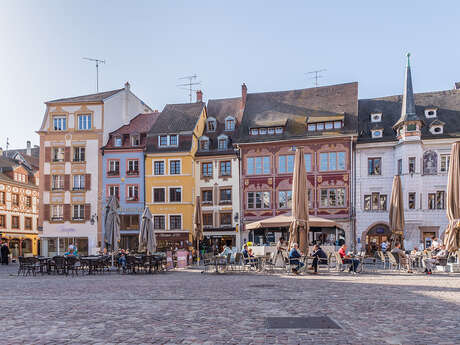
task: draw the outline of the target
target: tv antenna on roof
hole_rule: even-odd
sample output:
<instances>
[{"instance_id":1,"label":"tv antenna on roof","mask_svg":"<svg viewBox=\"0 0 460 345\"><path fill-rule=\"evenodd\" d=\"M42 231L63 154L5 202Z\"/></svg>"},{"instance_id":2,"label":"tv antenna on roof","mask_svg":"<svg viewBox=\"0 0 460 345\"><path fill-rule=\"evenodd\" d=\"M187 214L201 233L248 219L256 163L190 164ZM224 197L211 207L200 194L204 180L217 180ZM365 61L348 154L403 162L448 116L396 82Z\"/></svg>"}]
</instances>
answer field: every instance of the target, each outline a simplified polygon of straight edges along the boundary
<instances>
[{"instance_id":1,"label":"tv antenna on roof","mask_svg":"<svg viewBox=\"0 0 460 345\"><path fill-rule=\"evenodd\" d=\"M315 87L317 87L319 86L318 79L322 77L320 73L323 72L327 71L327 69L319 69L321 70L317 70L311 71L306 74L311 75L315 74L313 75L315 76L310 77L310 79L315 79Z\"/></svg>"},{"instance_id":2,"label":"tv antenna on roof","mask_svg":"<svg viewBox=\"0 0 460 345\"><path fill-rule=\"evenodd\" d=\"M192 91L197 91L191 87L193 86L202 84L199 82L193 81L197 79L197 75L195 74L193 75L177 78L180 80L188 80L188 82L183 84L181 84L175 85L183 89L189 91L189 102L192 103Z\"/></svg>"},{"instance_id":3,"label":"tv antenna on roof","mask_svg":"<svg viewBox=\"0 0 460 345\"><path fill-rule=\"evenodd\" d=\"M96 67L97 85L96 83L97 88L97 92L99 92L99 75L98 71L100 62L101 64L105 64L105 60L102 60L93 58L83 57L84 61L85 60L91 61L96 63Z\"/></svg>"}]
</instances>

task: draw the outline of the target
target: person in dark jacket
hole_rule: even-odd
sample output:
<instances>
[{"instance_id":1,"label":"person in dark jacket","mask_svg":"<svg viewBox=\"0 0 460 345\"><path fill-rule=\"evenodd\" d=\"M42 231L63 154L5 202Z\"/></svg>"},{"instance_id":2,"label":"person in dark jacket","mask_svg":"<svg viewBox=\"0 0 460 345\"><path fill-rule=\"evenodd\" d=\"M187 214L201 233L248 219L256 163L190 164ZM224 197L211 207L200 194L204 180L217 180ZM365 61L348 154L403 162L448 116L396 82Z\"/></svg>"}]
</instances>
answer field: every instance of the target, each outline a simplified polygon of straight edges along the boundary
<instances>
[{"instance_id":1,"label":"person in dark jacket","mask_svg":"<svg viewBox=\"0 0 460 345\"><path fill-rule=\"evenodd\" d=\"M295 266L297 267L292 269L293 273L298 274L299 274L299 270L304 266L304 263L299 260L302 256L302 254L298 249L298 245L297 243L293 243L289 254L289 260L291 265L297 265Z\"/></svg>"},{"instance_id":2,"label":"person in dark jacket","mask_svg":"<svg viewBox=\"0 0 460 345\"><path fill-rule=\"evenodd\" d=\"M2 245L0 250L1 258L2 265L8 265L9 258L8 257L10 253L9 247L8 246L6 242L5 241Z\"/></svg>"},{"instance_id":3,"label":"person in dark jacket","mask_svg":"<svg viewBox=\"0 0 460 345\"><path fill-rule=\"evenodd\" d=\"M327 255L317 243L313 248L312 258L313 256L314 258L312 263L312 267L314 271L314 274L317 274L319 261L322 260L322 262L327 262Z\"/></svg>"}]
</instances>

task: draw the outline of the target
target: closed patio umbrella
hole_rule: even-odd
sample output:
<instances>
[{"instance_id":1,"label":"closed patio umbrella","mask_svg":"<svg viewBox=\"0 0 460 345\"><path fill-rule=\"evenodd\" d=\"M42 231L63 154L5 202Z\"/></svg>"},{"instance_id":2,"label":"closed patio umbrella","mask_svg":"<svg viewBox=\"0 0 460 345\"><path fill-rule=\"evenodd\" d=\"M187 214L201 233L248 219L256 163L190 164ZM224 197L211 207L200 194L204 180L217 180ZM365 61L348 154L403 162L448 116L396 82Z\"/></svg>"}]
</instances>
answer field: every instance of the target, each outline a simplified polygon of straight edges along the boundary
<instances>
[{"instance_id":1,"label":"closed patio umbrella","mask_svg":"<svg viewBox=\"0 0 460 345\"><path fill-rule=\"evenodd\" d=\"M391 200L390 199L389 220L390 226L392 233L392 243L394 247L394 245L396 238L399 238L403 247L405 221L404 218L404 206L402 190L400 175L395 175L393 180Z\"/></svg>"},{"instance_id":2,"label":"closed patio umbrella","mask_svg":"<svg viewBox=\"0 0 460 345\"><path fill-rule=\"evenodd\" d=\"M156 251L156 238L153 224L152 215L149 208L146 207L143 213L141 223L139 234L139 251L146 249L148 255Z\"/></svg>"},{"instance_id":3,"label":"closed patio umbrella","mask_svg":"<svg viewBox=\"0 0 460 345\"><path fill-rule=\"evenodd\" d=\"M447 194L446 211L449 222L449 224L445 232L444 242L447 250L451 253L459 249L458 234L460 227L460 155L460 142L456 142L452 146L448 175Z\"/></svg>"},{"instance_id":4,"label":"closed patio umbrella","mask_svg":"<svg viewBox=\"0 0 460 345\"><path fill-rule=\"evenodd\" d=\"M308 219L307 179L305 165L303 147L296 148L295 156L293 177L292 190L292 215L293 219L291 223L289 231L290 233L290 245L296 241L299 245L300 251L306 254L308 249L308 232L309 228Z\"/></svg>"},{"instance_id":5,"label":"closed patio umbrella","mask_svg":"<svg viewBox=\"0 0 460 345\"><path fill-rule=\"evenodd\" d=\"M104 242L107 247L113 252L118 250L118 245L120 238L120 218L118 212L119 204L117 198L114 196L110 196L106 206L105 217L105 225Z\"/></svg>"},{"instance_id":6,"label":"closed patio umbrella","mask_svg":"<svg viewBox=\"0 0 460 345\"><path fill-rule=\"evenodd\" d=\"M196 243L197 255L197 259L199 262L199 243L203 238L203 229L202 225L203 225L201 208L200 197L201 196L196 196L195 210L194 214L193 235L193 239Z\"/></svg>"}]
</instances>

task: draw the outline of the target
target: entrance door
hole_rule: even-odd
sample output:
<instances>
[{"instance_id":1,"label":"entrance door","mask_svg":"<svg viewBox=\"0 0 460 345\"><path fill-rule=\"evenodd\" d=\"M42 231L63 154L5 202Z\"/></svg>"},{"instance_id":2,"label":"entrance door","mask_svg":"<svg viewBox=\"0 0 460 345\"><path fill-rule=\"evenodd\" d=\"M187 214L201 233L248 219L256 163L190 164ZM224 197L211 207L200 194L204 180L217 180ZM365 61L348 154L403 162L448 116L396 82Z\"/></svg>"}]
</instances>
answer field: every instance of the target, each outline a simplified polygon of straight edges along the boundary
<instances>
[{"instance_id":1,"label":"entrance door","mask_svg":"<svg viewBox=\"0 0 460 345\"><path fill-rule=\"evenodd\" d=\"M432 238L436 236L436 233L434 232L423 232L423 239L424 249L431 247L432 243Z\"/></svg>"},{"instance_id":2,"label":"entrance door","mask_svg":"<svg viewBox=\"0 0 460 345\"><path fill-rule=\"evenodd\" d=\"M13 239L9 241L9 248L13 258L16 258L20 256L20 240L18 239Z\"/></svg>"},{"instance_id":3,"label":"entrance door","mask_svg":"<svg viewBox=\"0 0 460 345\"><path fill-rule=\"evenodd\" d=\"M387 225L382 224L378 224L369 230L366 239L366 250L367 254L372 255L377 251L381 249L381 245L383 241L388 241L391 235L391 232Z\"/></svg>"}]
</instances>

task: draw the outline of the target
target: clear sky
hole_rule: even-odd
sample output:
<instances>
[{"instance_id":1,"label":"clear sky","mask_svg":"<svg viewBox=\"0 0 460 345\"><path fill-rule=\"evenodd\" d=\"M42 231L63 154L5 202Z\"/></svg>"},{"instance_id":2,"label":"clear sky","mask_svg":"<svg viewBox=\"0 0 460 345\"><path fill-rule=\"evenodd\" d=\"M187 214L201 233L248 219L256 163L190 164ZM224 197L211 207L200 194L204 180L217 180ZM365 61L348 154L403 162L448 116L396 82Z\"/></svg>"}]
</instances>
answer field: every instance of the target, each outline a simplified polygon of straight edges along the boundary
<instances>
[{"instance_id":1,"label":"clear sky","mask_svg":"<svg viewBox=\"0 0 460 345\"><path fill-rule=\"evenodd\" d=\"M460 5L458 1L256 1L172 1L94 1L0 0L0 97L1 107L0 146L5 148L6 137L10 138L11 148L24 147L27 139L38 145L39 138L35 131L39 129L44 113L46 100L80 95L95 92L95 65L81 59L85 56L104 59L108 62L101 67L100 91L121 88L126 81L130 81L132 91L154 109L161 110L166 103L188 102L187 92L177 87L179 77L197 73L205 99L239 96L242 82L246 82L249 92L272 91L313 87L313 82L305 72L325 68L320 85L358 81L360 98L376 97L401 93L403 85L405 53L410 50L414 88L416 92L449 89L460 79L459 67L460 57L459 31Z\"/></svg>"}]
</instances>

